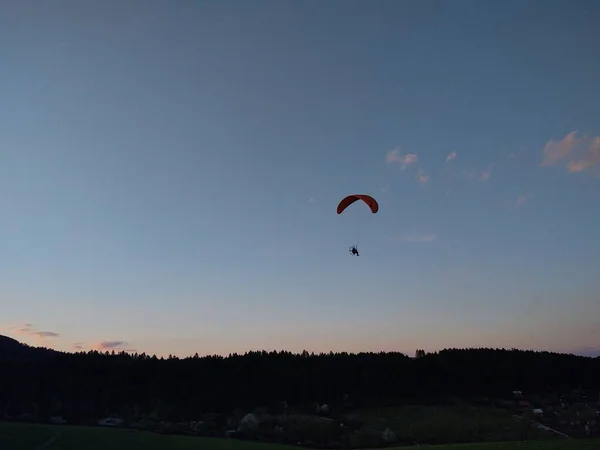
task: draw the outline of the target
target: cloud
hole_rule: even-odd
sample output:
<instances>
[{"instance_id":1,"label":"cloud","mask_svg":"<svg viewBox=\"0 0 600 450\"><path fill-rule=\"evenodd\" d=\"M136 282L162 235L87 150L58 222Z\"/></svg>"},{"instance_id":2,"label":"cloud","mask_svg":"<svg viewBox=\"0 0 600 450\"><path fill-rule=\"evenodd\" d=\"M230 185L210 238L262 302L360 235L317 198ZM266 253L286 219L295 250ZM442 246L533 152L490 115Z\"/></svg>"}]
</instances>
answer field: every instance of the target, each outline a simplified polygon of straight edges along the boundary
<instances>
[{"instance_id":1,"label":"cloud","mask_svg":"<svg viewBox=\"0 0 600 450\"><path fill-rule=\"evenodd\" d=\"M60 335L54 332L46 331L33 331L35 332L31 332L30 334L41 338L50 337L59 337Z\"/></svg>"},{"instance_id":2,"label":"cloud","mask_svg":"<svg viewBox=\"0 0 600 450\"><path fill-rule=\"evenodd\" d=\"M311 203L315 202L314 201L314 198L310 197L312 198L309 198L308 202Z\"/></svg>"},{"instance_id":3,"label":"cloud","mask_svg":"<svg viewBox=\"0 0 600 450\"><path fill-rule=\"evenodd\" d=\"M446 158L446 162L449 162L457 157L457 155L456 151L451 151Z\"/></svg>"},{"instance_id":4,"label":"cloud","mask_svg":"<svg viewBox=\"0 0 600 450\"><path fill-rule=\"evenodd\" d=\"M489 179L491 177L491 173L492 172L483 170L484 171L481 171L478 178L480 181L484 181Z\"/></svg>"},{"instance_id":5,"label":"cloud","mask_svg":"<svg viewBox=\"0 0 600 450\"><path fill-rule=\"evenodd\" d=\"M387 153L386 158L386 164L396 164L400 165L402 171L409 165L416 163L418 159L417 155L410 153L405 155L400 153L399 150L392 150Z\"/></svg>"},{"instance_id":6,"label":"cloud","mask_svg":"<svg viewBox=\"0 0 600 450\"><path fill-rule=\"evenodd\" d=\"M103 352L113 350L120 352L134 353L137 351L134 349L128 348L128 341L120 341L116 340L112 341L106 341L104 340L100 342L93 345L92 348L99 351Z\"/></svg>"},{"instance_id":7,"label":"cloud","mask_svg":"<svg viewBox=\"0 0 600 450\"><path fill-rule=\"evenodd\" d=\"M543 166L547 166L555 164L564 159L567 158L577 144L577 139L575 136L578 131L573 131L567 135L560 141L549 140L544 147L543 152L543 160L541 164Z\"/></svg>"},{"instance_id":8,"label":"cloud","mask_svg":"<svg viewBox=\"0 0 600 450\"><path fill-rule=\"evenodd\" d=\"M119 349L128 345L129 344L125 341L104 341L104 340L92 346L97 350Z\"/></svg>"},{"instance_id":9,"label":"cloud","mask_svg":"<svg viewBox=\"0 0 600 450\"><path fill-rule=\"evenodd\" d=\"M424 171L421 169L420 168L417 172L416 177L417 181L421 183L426 183L429 179L429 175L426 175Z\"/></svg>"},{"instance_id":10,"label":"cloud","mask_svg":"<svg viewBox=\"0 0 600 450\"><path fill-rule=\"evenodd\" d=\"M388 191L389 189L389 185L385 184L387 185L385 185L381 188L381 192L384 193Z\"/></svg>"},{"instance_id":11,"label":"cloud","mask_svg":"<svg viewBox=\"0 0 600 450\"><path fill-rule=\"evenodd\" d=\"M32 325L30 324L23 324L23 325L19 327L14 331L18 334L30 334L34 331Z\"/></svg>"},{"instance_id":12,"label":"cloud","mask_svg":"<svg viewBox=\"0 0 600 450\"><path fill-rule=\"evenodd\" d=\"M515 201L515 206L517 207L521 207L527 204L531 198L531 195L529 194L520 194Z\"/></svg>"},{"instance_id":13,"label":"cloud","mask_svg":"<svg viewBox=\"0 0 600 450\"><path fill-rule=\"evenodd\" d=\"M26 323L21 325L10 327L15 334L22 335L26 335L33 336L40 339L49 338L53 338L60 337L60 334L50 331L44 331L36 330L33 325L29 323Z\"/></svg>"},{"instance_id":14,"label":"cloud","mask_svg":"<svg viewBox=\"0 0 600 450\"><path fill-rule=\"evenodd\" d=\"M89 348L103 353L109 351L122 352L131 353L135 353L136 349L128 348L128 341L116 340L109 341L103 340L87 347ZM85 344L80 342L72 343L72 348L77 351L85 350Z\"/></svg>"},{"instance_id":15,"label":"cloud","mask_svg":"<svg viewBox=\"0 0 600 450\"><path fill-rule=\"evenodd\" d=\"M583 136L577 137L577 131L573 131L559 141L555 141L551 139L546 143L542 151L543 155L542 166L564 165L568 173L574 173L583 172L593 168L600 163L600 136L594 137Z\"/></svg>"}]
</instances>

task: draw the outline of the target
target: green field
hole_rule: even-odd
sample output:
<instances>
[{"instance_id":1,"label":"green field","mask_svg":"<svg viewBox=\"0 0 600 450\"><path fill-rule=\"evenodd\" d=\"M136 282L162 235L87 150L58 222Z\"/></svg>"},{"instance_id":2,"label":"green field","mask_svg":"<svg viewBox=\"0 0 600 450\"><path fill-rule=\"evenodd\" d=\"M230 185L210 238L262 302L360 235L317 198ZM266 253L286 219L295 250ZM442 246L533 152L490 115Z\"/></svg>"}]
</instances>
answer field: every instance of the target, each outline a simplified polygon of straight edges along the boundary
<instances>
[{"instance_id":1,"label":"green field","mask_svg":"<svg viewBox=\"0 0 600 450\"><path fill-rule=\"evenodd\" d=\"M257 450L267 448L271 450L299 450L296 447L249 442L227 439L161 435L124 429L114 429L97 427L57 426L37 424L9 423L0 423L0 450L160 450Z\"/></svg>"},{"instance_id":2,"label":"green field","mask_svg":"<svg viewBox=\"0 0 600 450\"><path fill-rule=\"evenodd\" d=\"M298 450L298 447L213 438L199 438L183 436L167 436L129 430L92 427L58 426L16 423L0 423L0 450L163 450L257 450L261 449L274 450ZM405 447L396 447L397 450L512 450L600 450L600 439L588 440L555 439L548 441L536 441L491 443L457 444L435 446Z\"/></svg>"},{"instance_id":3,"label":"green field","mask_svg":"<svg viewBox=\"0 0 600 450\"><path fill-rule=\"evenodd\" d=\"M573 439L557 439L549 441L545 440L535 441L516 441L497 443L450 444L436 446L400 447L390 448L385 450L480 450L600 450L600 439L581 439L577 440Z\"/></svg>"},{"instance_id":4,"label":"green field","mask_svg":"<svg viewBox=\"0 0 600 450\"><path fill-rule=\"evenodd\" d=\"M382 431L386 428L392 429L403 442L412 442L422 444L438 444L450 442L481 442L516 441L524 439L551 439L555 437L552 433L540 429L534 425L527 427L525 422L514 417L509 412L500 409L453 405L443 406L434 406L410 405L404 406L381 408L361 412L360 416L370 428Z\"/></svg>"}]
</instances>

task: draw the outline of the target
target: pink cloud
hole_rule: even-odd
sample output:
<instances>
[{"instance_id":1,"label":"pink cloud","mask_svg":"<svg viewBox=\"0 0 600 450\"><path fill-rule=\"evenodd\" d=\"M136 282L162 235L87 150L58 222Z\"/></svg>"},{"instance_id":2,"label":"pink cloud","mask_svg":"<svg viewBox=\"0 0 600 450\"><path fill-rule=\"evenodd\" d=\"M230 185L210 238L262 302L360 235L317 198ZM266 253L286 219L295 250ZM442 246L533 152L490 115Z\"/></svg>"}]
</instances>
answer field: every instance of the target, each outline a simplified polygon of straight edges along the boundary
<instances>
[{"instance_id":1,"label":"pink cloud","mask_svg":"<svg viewBox=\"0 0 600 450\"><path fill-rule=\"evenodd\" d=\"M577 131L572 131L560 141L549 140L544 147L542 166L549 166L563 163L568 173L577 173L586 171L594 167L600 163L600 136L594 137L582 136L584 137L576 137Z\"/></svg>"},{"instance_id":2,"label":"pink cloud","mask_svg":"<svg viewBox=\"0 0 600 450\"><path fill-rule=\"evenodd\" d=\"M549 140L544 147L543 152L544 157L542 162L542 166L547 166L555 164L563 159L567 158L577 144L577 139L575 136L578 131L573 131L560 141Z\"/></svg>"},{"instance_id":3,"label":"pink cloud","mask_svg":"<svg viewBox=\"0 0 600 450\"><path fill-rule=\"evenodd\" d=\"M52 337L57 337L61 336L57 333L48 331L35 331L30 333L31 335L36 336L41 338Z\"/></svg>"},{"instance_id":4,"label":"pink cloud","mask_svg":"<svg viewBox=\"0 0 600 450\"><path fill-rule=\"evenodd\" d=\"M19 325L11 327L17 335L18 334L22 335L25 334L29 334L33 331L34 331L32 324L27 323L25 324Z\"/></svg>"},{"instance_id":5,"label":"pink cloud","mask_svg":"<svg viewBox=\"0 0 600 450\"><path fill-rule=\"evenodd\" d=\"M422 183L426 183L429 179L429 175L426 175L422 169L419 169L416 175L418 182Z\"/></svg>"},{"instance_id":6,"label":"pink cloud","mask_svg":"<svg viewBox=\"0 0 600 450\"><path fill-rule=\"evenodd\" d=\"M104 340L94 345L93 347L98 350L104 350L120 348L128 345L129 344L125 341L104 341Z\"/></svg>"},{"instance_id":7,"label":"pink cloud","mask_svg":"<svg viewBox=\"0 0 600 450\"><path fill-rule=\"evenodd\" d=\"M74 343L73 342L72 348L76 350L83 350L84 348L84 343L78 342Z\"/></svg>"},{"instance_id":8,"label":"pink cloud","mask_svg":"<svg viewBox=\"0 0 600 450\"><path fill-rule=\"evenodd\" d=\"M114 350L117 352L123 351L129 353L134 353L135 349L128 348L128 342L115 340L113 341L106 341L104 340L100 342L93 345L92 348L102 352Z\"/></svg>"},{"instance_id":9,"label":"pink cloud","mask_svg":"<svg viewBox=\"0 0 600 450\"><path fill-rule=\"evenodd\" d=\"M42 339L49 338L56 338L61 336L58 333L50 331L39 331L35 329L33 325L29 323L26 323L21 325L12 327L14 333L20 335L27 335L32 336L36 338Z\"/></svg>"},{"instance_id":10,"label":"pink cloud","mask_svg":"<svg viewBox=\"0 0 600 450\"><path fill-rule=\"evenodd\" d=\"M446 162L449 162L457 157L457 155L456 151L451 151L446 158Z\"/></svg>"},{"instance_id":11,"label":"pink cloud","mask_svg":"<svg viewBox=\"0 0 600 450\"><path fill-rule=\"evenodd\" d=\"M517 198L515 202L515 206L517 207L521 207L527 204L529 201L531 197L531 195L529 194L520 194Z\"/></svg>"},{"instance_id":12,"label":"pink cloud","mask_svg":"<svg viewBox=\"0 0 600 450\"><path fill-rule=\"evenodd\" d=\"M386 163L391 164L396 164L400 165L402 171L409 165L416 163L418 159L417 155L412 153L406 154L402 154L397 150L392 150L387 153L386 158Z\"/></svg>"},{"instance_id":13,"label":"pink cloud","mask_svg":"<svg viewBox=\"0 0 600 450\"><path fill-rule=\"evenodd\" d=\"M600 136L594 138L591 140L585 156L581 159L570 161L567 167L569 173L581 172L590 168L594 166L600 162Z\"/></svg>"}]
</instances>

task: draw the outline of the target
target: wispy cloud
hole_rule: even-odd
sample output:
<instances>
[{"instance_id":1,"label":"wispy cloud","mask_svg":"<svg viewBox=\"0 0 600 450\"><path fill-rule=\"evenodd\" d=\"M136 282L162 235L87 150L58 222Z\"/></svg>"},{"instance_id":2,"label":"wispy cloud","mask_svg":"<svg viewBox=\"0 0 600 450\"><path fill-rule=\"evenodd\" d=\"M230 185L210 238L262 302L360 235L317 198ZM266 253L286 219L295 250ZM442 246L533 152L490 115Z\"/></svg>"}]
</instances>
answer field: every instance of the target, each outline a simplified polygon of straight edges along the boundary
<instances>
[{"instance_id":1,"label":"wispy cloud","mask_svg":"<svg viewBox=\"0 0 600 450\"><path fill-rule=\"evenodd\" d=\"M542 166L564 165L568 173L576 173L586 171L593 168L600 163L600 136L594 137L585 136L577 137L577 130L575 130L565 136L562 140L558 141L550 139L545 145L542 152L543 154Z\"/></svg>"},{"instance_id":2,"label":"wispy cloud","mask_svg":"<svg viewBox=\"0 0 600 450\"><path fill-rule=\"evenodd\" d=\"M385 185L381 188L381 192L383 193L388 192L389 188L389 185L387 184Z\"/></svg>"},{"instance_id":3,"label":"wispy cloud","mask_svg":"<svg viewBox=\"0 0 600 450\"><path fill-rule=\"evenodd\" d=\"M308 202L311 203L313 203L315 201L314 198L310 197L312 198L309 198Z\"/></svg>"},{"instance_id":4,"label":"wispy cloud","mask_svg":"<svg viewBox=\"0 0 600 450\"><path fill-rule=\"evenodd\" d=\"M478 178L480 181L484 181L489 179L491 176L491 172L486 170L482 170Z\"/></svg>"},{"instance_id":5,"label":"wispy cloud","mask_svg":"<svg viewBox=\"0 0 600 450\"><path fill-rule=\"evenodd\" d=\"M446 162L450 162L451 161L457 157L457 155L456 151L453 151L449 153L446 158Z\"/></svg>"},{"instance_id":6,"label":"wispy cloud","mask_svg":"<svg viewBox=\"0 0 600 450\"><path fill-rule=\"evenodd\" d=\"M72 344L73 349L78 350L83 350L84 348L84 343L78 342Z\"/></svg>"},{"instance_id":7,"label":"wispy cloud","mask_svg":"<svg viewBox=\"0 0 600 450\"><path fill-rule=\"evenodd\" d=\"M104 341L104 340L94 345L93 347L98 350L103 350L114 349L124 347L128 345L129 344L125 341L116 341L118 340L110 341Z\"/></svg>"},{"instance_id":8,"label":"wispy cloud","mask_svg":"<svg viewBox=\"0 0 600 450\"><path fill-rule=\"evenodd\" d=\"M464 170L461 172L463 176L481 181L488 181L491 176L491 169L488 170L484 169L483 170L477 169L473 169L469 170Z\"/></svg>"},{"instance_id":9,"label":"wispy cloud","mask_svg":"<svg viewBox=\"0 0 600 450\"><path fill-rule=\"evenodd\" d=\"M416 177L417 181L421 183L426 183L429 179L429 175L426 175L422 168L417 171Z\"/></svg>"},{"instance_id":10,"label":"wispy cloud","mask_svg":"<svg viewBox=\"0 0 600 450\"><path fill-rule=\"evenodd\" d=\"M398 164L402 171L408 166L417 162L418 158L416 154L413 153L403 154L398 150L396 149L388 152L386 156L386 164Z\"/></svg>"},{"instance_id":11,"label":"wispy cloud","mask_svg":"<svg viewBox=\"0 0 600 450\"><path fill-rule=\"evenodd\" d=\"M26 335L41 339L50 338L56 338L61 336L58 333L50 331L40 330L35 329L33 325L29 323L24 324L10 327L13 332L18 335Z\"/></svg>"},{"instance_id":12,"label":"wispy cloud","mask_svg":"<svg viewBox=\"0 0 600 450\"><path fill-rule=\"evenodd\" d=\"M567 158L576 146L578 140L575 135L576 135L577 131L573 131L568 134L560 141L549 140L544 147L543 152L543 160L541 164L543 166L548 166L553 165Z\"/></svg>"},{"instance_id":13,"label":"wispy cloud","mask_svg":"<svg viewBox=\"0 0 600 450\"><path fill-rule=\"evenodd\" d=\"M515 205L516 207L520 207L524 206L529 202L531 198L531 194L520 194L515 201Z\"/></svg>"},{"instance_id":14,"label":"wispy cloud","mask_svg":"<svg viewBox=\"0 0 600 450\"><path fill-rule=\"evenodd\" d=\"M48 331L35 331L30 333L31 335L36 336L41 338L52 337L57 337L61 336L57 333Z\"/></svg>"},{"instance_id":15,"label":"wispy cloud","mask_svg":"<svg viewBox=\"0 0 600 450\"><path fill-rule=\"evenodd\" d=\"M33 330L33 325L28 323L26 323L21 325L13 327L13 331L17 334L23 335L26 334L31 334L31 332L35 330Z\"/></svg>"},{"instance_id":16,"label":"wispy cloud","mask_svg":"<svg viewBox=\"0 0 600 450\"><path fill-rule=\"evenodd\" d=\"M104 352L106 351L113 350L120 352L122 351L130 353L134 353L135 349L128 348L129 346L128 341L116 340L108 341L104 340L100 342L93 345L92 346L93 349Z\"/></svg>"}]
</instances>

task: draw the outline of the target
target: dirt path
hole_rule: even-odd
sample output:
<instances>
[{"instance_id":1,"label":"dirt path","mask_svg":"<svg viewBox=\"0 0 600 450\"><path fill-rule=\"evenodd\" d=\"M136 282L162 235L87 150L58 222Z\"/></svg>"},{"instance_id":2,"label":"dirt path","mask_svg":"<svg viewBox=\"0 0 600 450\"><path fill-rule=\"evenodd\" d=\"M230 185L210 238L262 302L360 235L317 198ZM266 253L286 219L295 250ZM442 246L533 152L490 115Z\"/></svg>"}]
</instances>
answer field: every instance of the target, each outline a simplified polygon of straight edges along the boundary
<instances>
[{"instance_id":1,"label":"dirt path","mask_svg":"<svg viewBox=\"0 0 600 450\"><path fill-rule=\"evenodd\" d=\"M543 429L547 431L549 431L566 438L571 438L568 435L545 425L532 419L531 423L535 424L538 428ZM513 415L513 417L523 420L523 417L518 415Z\"/></svg>"}]
</instances>

